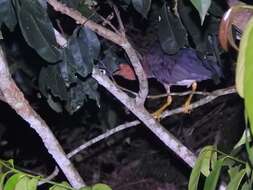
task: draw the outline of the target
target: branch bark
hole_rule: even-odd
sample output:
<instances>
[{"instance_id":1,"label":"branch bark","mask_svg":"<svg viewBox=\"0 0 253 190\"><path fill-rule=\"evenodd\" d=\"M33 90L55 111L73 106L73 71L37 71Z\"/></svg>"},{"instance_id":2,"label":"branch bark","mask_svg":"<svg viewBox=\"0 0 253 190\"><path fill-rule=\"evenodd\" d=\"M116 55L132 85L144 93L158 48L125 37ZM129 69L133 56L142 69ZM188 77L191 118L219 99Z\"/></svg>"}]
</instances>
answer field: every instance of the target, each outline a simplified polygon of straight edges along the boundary
<instances>
[{"instance_id":1,"label":"branch bark","mask_svg":"<svg viewBox=\"0 0 253 190\"><path fill-rule=\"evenodd\" d=\"M146 75L143 69L139 59L135 50L129 42L127 38L126 38L124 34L120 35L96 23L91 20L89 20L85 17L79 12L71 8L70 8L56 0L47 0L47 1L54 9L55 10L60 12L63 14L67 15L76 21L77 25L78 24L84 25L104 38L120 46L124 49L128 56L134 69L138 79L139 83L139 91L138 95L136 99L136 104L141 105L143 105L146 99L148 92L148 83Z\"/></svg>"},{"instance_id":2,"label":"branch bark","mask_svg":"<svg viewBox=\"0 0 253 190\"><path fill-rule=\"evenodd\" d=\"M135 101L127 96L127 95L114 85L114 83L106 76L97 69L96 70L94 67L92 76L98 81L98 83L104 87L112 94L122 103L136 116L154 133L157 137L177 155L183 160L191 167L193 167L195 163L196 159L196 156L186 147L173 135L167 130L158 122L154 119L151 115L144 107L145 106L136 106Z\"/></svg>"},{"instance_id":3,"label":"branch bark","mask_svg":"<svg viewBox=\"0 0 253 190\"><path fill-rule=\"evenodd\" d=\"M1 78L0 83L0 90L5 102L9 104L16 112L19 115L36 131L41 138L49 153L52 155L56 162L62 170L66 177L70 183L74 188L79 188L85 186L85 184L81 177L70 161L67 157L63 150L61 146L44 120L36 113L25 98L23 94L20 90L16 85L14 81L11 77L7 64L7 61L4 54L2 47L0 47L0 74Z\"/></svg>"}]
</instances>

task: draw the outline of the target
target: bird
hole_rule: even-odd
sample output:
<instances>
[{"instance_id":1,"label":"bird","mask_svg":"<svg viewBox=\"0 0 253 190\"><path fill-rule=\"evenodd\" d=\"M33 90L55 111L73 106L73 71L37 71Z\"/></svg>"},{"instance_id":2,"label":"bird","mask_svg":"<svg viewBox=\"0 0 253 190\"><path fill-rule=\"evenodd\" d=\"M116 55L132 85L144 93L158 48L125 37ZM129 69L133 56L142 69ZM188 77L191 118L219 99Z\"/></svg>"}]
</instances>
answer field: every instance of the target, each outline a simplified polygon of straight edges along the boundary
<instances>
[{"instance_id":1,"label":"bird","mask_svg":"<svg viewBox=\"0 0 253 190\"><path fill-rule=\"evenodd\" d=\"M197 86L197 82L222 77L222 70L220 66L214 61L200 56L199 52L192 48L183 48L179 50L176 54L171 55L164 52L159 42L153 44L143 56L141 63L144 71L148 78L154 78L162 84L168 94L170 93L170 86L186 86L187 88L192 87L192 92L187 99L184 105L185 112L189 112L189 108L190 102L193 96L193 92L196 91ZM120 64L118 70L114 74L122 77L128 80L136 80L135 74L132 68L129 64ZM167 98L167 102L156 111L152 114L155 118L159 119L163 111L170 105L172 101L172 97L170 95Z\"/></svg>"}]
</instances>

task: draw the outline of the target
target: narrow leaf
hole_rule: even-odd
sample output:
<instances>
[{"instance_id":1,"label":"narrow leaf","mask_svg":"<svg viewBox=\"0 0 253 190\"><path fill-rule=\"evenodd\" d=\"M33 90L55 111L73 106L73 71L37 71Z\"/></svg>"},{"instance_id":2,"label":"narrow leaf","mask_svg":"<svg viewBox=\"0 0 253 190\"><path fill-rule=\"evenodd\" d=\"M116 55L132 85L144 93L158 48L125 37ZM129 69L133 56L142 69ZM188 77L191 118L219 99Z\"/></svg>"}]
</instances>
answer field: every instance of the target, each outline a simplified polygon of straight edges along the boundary
<instances>
[{"instance_id":1,"label":"narrow leaf","mask_svg":"<svg viewBox=\"0 0 253 190\"><path fill-rule=\"evenodd\" d=\"M234 175L235 176L231 176L233 177L231 178L227 188L227 190L238 190L238 189L243 178L246 173L246 169L244 169L242 170Z\"/></svg>"},{"instance_id":2,"label":"narrow leaf","mask_svg":"<svg viewBox=\"0 0 253 190\"><path fill-rule=\"evenodd\" d=\"M217 161L213 169L210 174L207 178L204 185L204 190L215 190L217 185L220 173L223 163L226 158L227 157L223 158Z\"/></svg>"},{"instance_id":3,"label":"narrow leaf","mask_svg":"<svg viewBox=\"0 0 253 190\"><path fill-rule=\"evenodd\" d=\"M14 190L15 187L18 182L21 178L25 176L25 175L21 173L16 173L18 174L15 174L9 178L4 186L4 190Z\"/></svg>"},{"instance_id":4,"label":"narrow leaf","mask_svg":"<svg viewBox=\"0 0 253 190\"><path fill-rule=\"evenodd\" d=\"M7 175L11 173L11 171L7 171L9 172L3 173L0 175L0 190L3 190L4 186L4 183Z\"/></svg>"},{"instance_id":5,"label":"narrow leaf","mask_svg":"<svg viewBox=\"0 0 253 190\"><path fill-rule=\"evenodd\" d=\"M253 84L253 63L252 65L253 59L253 55L251 50L250 52L250 48L252 51L253 45L253 19L252 17L246 27L246 34L243 34L243 42L241 43L246 43L246 45L242 45L242 49L240 46L240 51L244 51L244 64L245 68L244 75L243 87L245 102L246 113L249 119L249 126L252 134L253 132L253 92L252 88Z\"/></svg>"},{"instance_id":6,"label":"narrow leaf","mask_svg":"<svg viewBox=\"0 0 253 190\"><path fill-rule=\"evenodd\" d=\"M92 185L92 190L112 190L111 187L107 186L109 185L99 183L97 185L96 183L93 187Z\"/></svg>"},{"instance_id":7,"label":"narrow leaf","mask_svg":"<svg viewBox=\"0 0 253 190\"><path fill-rule=\"evenodd\" d=\"M199 176L200 178L201 171L203 171L203 173L206 177L209 173L209 170L207 170L208 166L206 165L210 165L211 156L210 152L212 152L213 148L212 146L208 146L204 148L200 153L193 169L192 170L188 186L188 190L197 190L198 188ZM208 162L209 159L209 164Z\"/></svg>"}]
</instances>

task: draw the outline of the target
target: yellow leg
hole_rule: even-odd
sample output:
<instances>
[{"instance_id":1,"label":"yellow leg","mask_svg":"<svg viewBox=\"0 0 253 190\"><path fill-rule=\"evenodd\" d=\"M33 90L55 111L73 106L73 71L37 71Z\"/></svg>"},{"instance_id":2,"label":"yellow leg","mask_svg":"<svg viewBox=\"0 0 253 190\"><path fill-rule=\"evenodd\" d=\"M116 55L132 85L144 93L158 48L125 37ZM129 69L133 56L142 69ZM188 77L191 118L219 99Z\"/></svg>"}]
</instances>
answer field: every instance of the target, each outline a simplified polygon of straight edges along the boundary
<instances>
[{"instance_id":1,"label":"yellow leg","mask_svg":"<svg viewBox=\"0 0 253 190\"><path fill-rule=\"evenodd\" d=\"M187 99L183 107L184 107L184 113L189 113L190 111L190 105L192 98L194 94L192 94L196 91L197 87L197 83L195 81L192 85L192 92Z\"/></svg>"},{"instance_id":2,"label":"yellow leg","mask_svg":"<svg viewBox=\"0 0 253 190\"><path fill-rule=\"evenodd\" d=\"M172 100L172 97L170 96L167 97L167 102L161 107L156 111L153 113L152 114L153 117L159 121L161 119L161 115L167 107L171 104Z\"/></svg>"}]
</instances>

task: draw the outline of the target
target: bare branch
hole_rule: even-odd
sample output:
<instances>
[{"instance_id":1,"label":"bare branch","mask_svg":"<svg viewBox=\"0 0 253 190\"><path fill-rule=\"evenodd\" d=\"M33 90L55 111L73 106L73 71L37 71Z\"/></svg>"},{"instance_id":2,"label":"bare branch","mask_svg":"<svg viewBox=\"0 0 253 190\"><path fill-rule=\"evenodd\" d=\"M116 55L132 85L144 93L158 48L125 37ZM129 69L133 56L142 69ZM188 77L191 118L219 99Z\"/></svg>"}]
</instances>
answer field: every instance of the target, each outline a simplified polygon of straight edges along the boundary
<instances>
[{"instance_id":1,"label":"bare branch","mask_svg":"<svg viewBox=\"0 0 253 190\"><path fill-rule=\"evenodd\" d=\"M141 122L138 120L133 120L135 121L125 123L118 126L94 138L76 148L69 153L67 154L68 158L72 158L73 157L80 152L92 145L106 138L110 137L110 136L123 130L128 128L133 127L140 124ZM233 87L229 88L228 88L217 90L213 92L209 93L211 97L213 97L215 98L213 99L209 97L206 97L202 99L191 104L192 109L195 109L208 103L221 96L236 93L235 88ZM163 114L162 117L163 118L177 114L183 113L184 109L181 107L174 109L166 112L166 114ZM57 176L59 171L57 167L56 166L53 172L49 177L48 175L47 179L52 179L56 176Z\"/></svg>"},{"instance_id":2,"label":"bare branch","mask_svg":"<svg viewBox=\"0 0 253 190\"><path fill-rule=\"evenodd\" d=\"M56 0L47 0L47 1L55 10L67 15L75 20L77 24L83 24L90 29L106 39L107 39L122 47L124 49L128 56L134 69L138 79L140 88L139 90L139 94L136 98L136 104L144 104L146 98L148 93L148 83L146 75L143 69L139 59L135 50L126 38L113 32L102 26L90 20L89 20L85 17L79 12L73 9L72 9L61 3Z\"/></svg>"},{"instance_id":3,"label":"bare branch","mask_svg":"<svg viewBox=\"0 0 253 190\"><path fill-rule=\"evenodd\" d=\"M77 154L81 151L98 142L118 132L136 125L140 124L140 121L136 120L135 121L129 122L118 126L92 139L76 148L69 153L67 154L68 158L71 158Z\"/></svg>"},{"instance_id":4,"label":"bare branch","mask_svg":"<svg viewBox=\"0 0 253 190\"><path fill-rule=\"evenodd\" d=\"M125 37L125 31L126 33L124 25L121 18L119 9L118 8L111 0L108 0L109 3L112 7L113 8L117 18L119 26L119 29L122 35Z\"/></svg>"},{"instance_id":5,"label":"bare branch","mask_svg":"<svg viewBox=\"0 0 253 190\"><path fill-rule=\"evenodd\" d=\"M233 87L229 87L231 88L228 88L217 90L213 92L208 96L204 98L203 98L196 102L190 105L190 109L194 109L204 105L208 103L221 96L228 95L228 94L232 94L236 93L236 89ZM185 110L183 109L185 108L181 107L170 111L169 110L164 112L161 117L163 118L176 114L182 113Z\"/></svg>"},{"instance_id":6,"label":"bare branch","mask_svg":"<svg viewBox=\"0 0 253 190\"><path fill-rule=\"evenodd\" d=\"M112 81L105 75L98 70L93 68L93 72L92 76L99 82L99 84L103 86L111 93L122 103L135 115L155 134L158 138L176 154L182 159L191 167L193 167L196 160L196 158L194 154L188 149L173 135L168 131L158 122L149 114L143 106L136 105L136 102L132 99L127 96L127 95L114 85Z\"/></svg>"},{"instance_id":7,"label":"bare branch","mask_svg":"<svg viewBox=\"0 0 253 190\"><path fill-rule=\"evenodd\" d=\"M0 46L0 74L1 78L0 83L0 90L3 95L4 99L16 112L18 114L36 131L41 138L48 151L53 157L73 187L78 188L85 186L85 184L79 174L65 154L61 146L46 123L33 109L25 98L23 94L12 79L8 68L6 59L3 51Z\"/></svg>"}]
</instances>

